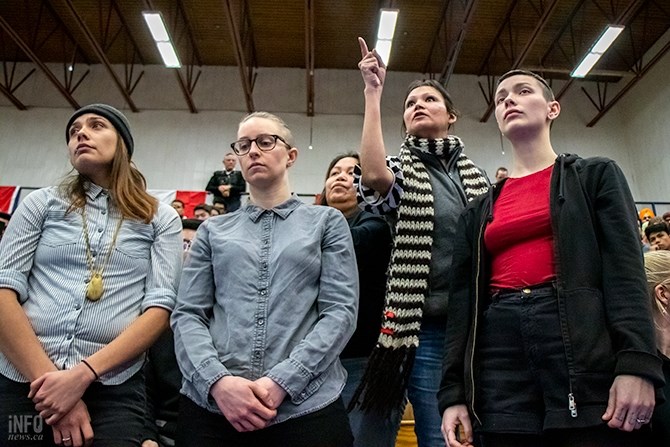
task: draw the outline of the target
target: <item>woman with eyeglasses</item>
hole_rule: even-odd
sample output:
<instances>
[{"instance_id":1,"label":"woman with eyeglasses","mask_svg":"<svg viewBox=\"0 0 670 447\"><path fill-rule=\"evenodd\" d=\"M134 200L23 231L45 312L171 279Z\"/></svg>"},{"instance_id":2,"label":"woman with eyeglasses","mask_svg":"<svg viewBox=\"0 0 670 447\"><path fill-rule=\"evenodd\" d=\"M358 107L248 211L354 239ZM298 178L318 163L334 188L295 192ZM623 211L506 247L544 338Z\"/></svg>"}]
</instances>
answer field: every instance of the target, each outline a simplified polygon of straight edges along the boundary
<instances>
[{"instance_id":1,"label":"woman with eyeglasses","mask_svg":"<svg viewBox=\"0 0 670 447\"><path fill-rule=\"evenodd\" d=\"M353 439L340 393L347 377L338 357L355 328L358 300L358 280L352 239L345 218L334 208L306 205L290 192L288 172L299 156L290 130L279 117L265 112L255 112L245 117L238 127L238 139L231 146L237 156L250 193L249 202L236 212L205 221L199 228L184 269L172 322L178 361L184 377L177 446L268 446L273 445L339 447L350 446Z\"/></svg>"},{"instance_id":2,"label":"woman with eyeglasses","mask_svg":"<svg viewBox=\"0 0 670 447\"><path fill-rule=\"evenodd\" d=\"M169 315L175 303L181 265L181 222L176 210L147 194L145 180L132 161L134 142L128 121L120 111L105 104L92 104L77 110L70 118L65 129L69 158L74 171L60 186L39 189L24 199L13 216L0 247L0 402L0 444L42 446L58 445L71 446L90 445L94 439L96 446L138 446L142 439L146 408L144 382L142 371L146 351L168 326Z\"/></svg>"}]
</instances>

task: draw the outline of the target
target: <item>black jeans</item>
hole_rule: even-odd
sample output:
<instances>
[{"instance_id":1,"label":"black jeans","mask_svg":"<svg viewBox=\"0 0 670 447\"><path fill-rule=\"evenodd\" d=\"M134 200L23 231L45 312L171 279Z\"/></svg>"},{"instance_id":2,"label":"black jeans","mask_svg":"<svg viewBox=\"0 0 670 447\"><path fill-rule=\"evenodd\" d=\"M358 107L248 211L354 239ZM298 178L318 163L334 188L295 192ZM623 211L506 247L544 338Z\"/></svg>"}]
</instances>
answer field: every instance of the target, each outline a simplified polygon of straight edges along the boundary
<instances>
[{"instance_id":1,"label":"black jeans","mask_svg":"<svg viewBox=\"0 0 670 447\"><path fill-rule=\"evenodd\" d=\"M94 447L139 447L145 421L146 403L144 377L141 371L120 385L104 385L98 382L91 384L82 397L91 418L91 424L94 434ZM29 391L29 383L15 382L0 375L0 436L0 446L42 447L54 445L52 429L42 421L31 400L27 398Z\"/></svg>"},{"instance_id":2,"label":"black jeans","mask_svg":"<svg viewBox=\"0 0 670 447\"><path fill-rule=\"evenodd\" d=\"M212 413L194 403L186 397L182 395L177 433L177 447L266 447L270 446L305 447L352 447L353 437L346 412L341 398L321 410L259 430L250 432L237 432L224 416Z\"/></svg>"},{"instance_id":3,"label":"black jeans","mask_svg":"<svg viewBox=\"0 0 670 447\"><path fill-rule=\"evenodd\" d=\"M497 293L492 296L490 305L484 312L477 344L475 395L475 409L482 421L482 433L543 435L549 430L605 427L601 417L605 412L608 399L608 391L614 377L605 376L599 385L599 391L591 390L593 396L586 400L580 392L573 394L576 405L576 414L570 411L571 380L561 326L556 290L551 284ZM583 324L591 324L585 320Z\"/></svg>"}]
</instances>

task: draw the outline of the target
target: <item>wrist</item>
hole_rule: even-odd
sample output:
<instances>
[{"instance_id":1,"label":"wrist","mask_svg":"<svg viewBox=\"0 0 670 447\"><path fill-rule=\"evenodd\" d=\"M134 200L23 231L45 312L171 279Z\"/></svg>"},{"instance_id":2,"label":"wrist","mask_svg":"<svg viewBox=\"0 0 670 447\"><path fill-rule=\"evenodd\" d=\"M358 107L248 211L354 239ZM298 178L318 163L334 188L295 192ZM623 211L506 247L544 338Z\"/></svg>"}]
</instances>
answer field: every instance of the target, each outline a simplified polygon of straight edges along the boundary
<instances>
[{"instance_id":1,"label":"wrist","mask_svg":"<svg viewBox=\"0 0 670 447\"><path fill-rule=\"evenodd\" d=\"M82 361L72 370L77 370L83 380L86 380L89 384L94 382L99 379L99 375L93 366L86 360L82 358Z\"/></svg>"}]
</instances>

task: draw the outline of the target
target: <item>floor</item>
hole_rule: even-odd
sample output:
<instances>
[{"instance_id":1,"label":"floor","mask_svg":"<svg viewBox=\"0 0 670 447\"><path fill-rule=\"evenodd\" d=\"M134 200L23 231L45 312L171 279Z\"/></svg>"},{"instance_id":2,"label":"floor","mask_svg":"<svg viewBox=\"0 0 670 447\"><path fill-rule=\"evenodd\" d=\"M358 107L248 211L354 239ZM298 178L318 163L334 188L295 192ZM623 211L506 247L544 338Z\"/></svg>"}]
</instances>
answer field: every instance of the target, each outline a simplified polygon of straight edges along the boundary
<instances>
[{"instance_id":1,"label":"floor","mask_svg":"<svg viewBox=\"0 0 670 447\"><path fill-rule=\"evenodd\" d=\"M396 447L417 447L417 442L416 437L414 431L414 417L412 408L410 403L408 404L405 410L396 442Z\"/></svg>"}]
</instances>

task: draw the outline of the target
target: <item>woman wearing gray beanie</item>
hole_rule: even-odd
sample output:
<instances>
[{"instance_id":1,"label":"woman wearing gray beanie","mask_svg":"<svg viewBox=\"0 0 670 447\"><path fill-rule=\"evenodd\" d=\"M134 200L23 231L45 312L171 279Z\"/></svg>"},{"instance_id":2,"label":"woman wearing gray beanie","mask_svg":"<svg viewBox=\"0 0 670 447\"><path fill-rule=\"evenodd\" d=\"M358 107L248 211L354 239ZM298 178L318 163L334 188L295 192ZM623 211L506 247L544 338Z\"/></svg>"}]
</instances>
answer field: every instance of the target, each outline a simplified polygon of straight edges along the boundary
<instances>
[{"instance_id":1,"label":"woman wearing gray beanie","mask_svg":"<svg viewBox=\"0 0 670 447\"><path fill-rule=\"evenodd\" d=\"M128 121L120 111L106 104L93 104L77 110L67 122L66 135L69 159L74 171L59 186L40 189L26 197L15 212L0 247L0 416L10 424L0 424L0 439L15 439L18 434L39 442L30 445L51 445L51 433L55 444L67 446L95 445L134 446L141 442L145 412L144 381L141 371L145 352L165 329L175 301L181 263L181 223L176 211L147 194L145 179L131 161L134 142Z\"/></svg>"}]
</instances>

